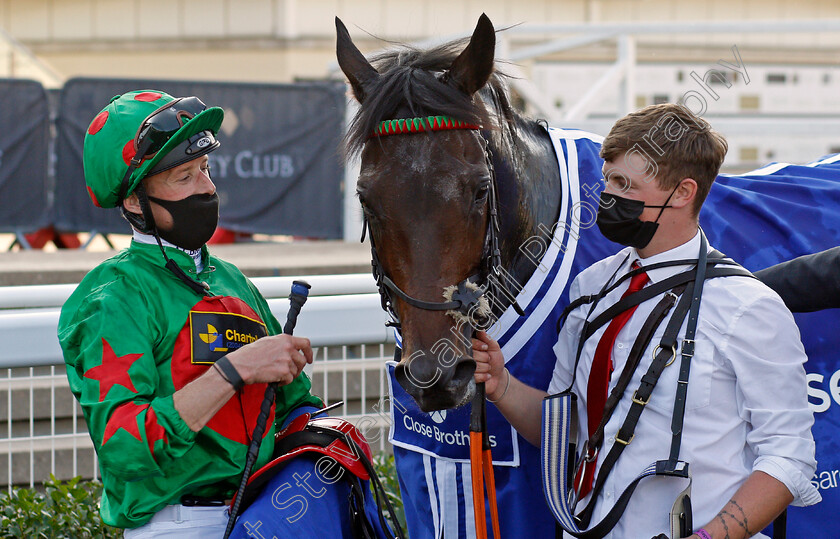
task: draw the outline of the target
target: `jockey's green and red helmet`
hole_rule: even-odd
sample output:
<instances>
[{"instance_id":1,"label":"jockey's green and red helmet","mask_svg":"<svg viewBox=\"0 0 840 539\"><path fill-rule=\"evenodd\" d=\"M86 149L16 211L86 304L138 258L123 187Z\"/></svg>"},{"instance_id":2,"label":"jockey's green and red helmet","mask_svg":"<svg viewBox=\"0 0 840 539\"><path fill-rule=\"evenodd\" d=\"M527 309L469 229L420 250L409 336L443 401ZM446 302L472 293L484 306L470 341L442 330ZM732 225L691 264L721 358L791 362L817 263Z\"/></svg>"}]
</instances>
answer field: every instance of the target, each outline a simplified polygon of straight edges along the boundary
<instances>
[{"instance_id":1,"label":"jockey's green and red helmet","mask_svg":"<svg viewBox=\"0 0 840 539\"><path fill-rule=\"evenodd\" d=\"M224 111L218 107L207 107L196 97L175 98L164 92L156 90L138 90L115 96L110 102L92 121L86 132L83 154L84 174L88 192L95 205L106 208L116 207L133 191L144 177L167 170L217 149L220 143L215 139L224 118Z\"/></svg>"}]
</instances>

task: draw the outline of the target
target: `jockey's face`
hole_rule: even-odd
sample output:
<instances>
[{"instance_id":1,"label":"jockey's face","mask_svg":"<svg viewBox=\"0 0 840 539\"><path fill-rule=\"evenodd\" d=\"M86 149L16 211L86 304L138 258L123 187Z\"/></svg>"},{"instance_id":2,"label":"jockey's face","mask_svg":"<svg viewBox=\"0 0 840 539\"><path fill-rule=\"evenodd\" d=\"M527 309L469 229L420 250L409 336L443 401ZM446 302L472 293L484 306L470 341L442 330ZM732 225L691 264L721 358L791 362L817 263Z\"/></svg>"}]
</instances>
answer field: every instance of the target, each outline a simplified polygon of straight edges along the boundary
<instances>
[{"instance_id":1,"label":"jockey's face","mask_svg":"<svg viewBox=\"0 0 840 539\"><path fill-rule=\"evenodd\" d=\"M216 190L215 186L210 178L209 163L209 158L205 155L176 167L145 178L147 192L150 196L169 201L181 200L196 194L203 194L212 195ZM151 205L155 220L159 227L165 230L172 227L173 221L169 211L152 201Z\"/></svg>"}]
</instances>

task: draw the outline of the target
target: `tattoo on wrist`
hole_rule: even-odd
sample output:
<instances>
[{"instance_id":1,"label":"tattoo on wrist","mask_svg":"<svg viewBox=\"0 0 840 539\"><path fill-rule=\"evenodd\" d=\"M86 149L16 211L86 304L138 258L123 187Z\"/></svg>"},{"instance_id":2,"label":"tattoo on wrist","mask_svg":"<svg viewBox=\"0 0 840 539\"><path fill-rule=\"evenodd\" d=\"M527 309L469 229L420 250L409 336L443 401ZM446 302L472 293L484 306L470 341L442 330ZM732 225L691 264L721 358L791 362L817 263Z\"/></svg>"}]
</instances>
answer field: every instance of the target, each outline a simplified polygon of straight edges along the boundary
<instances>
[{"instance_id":1,"label":"tattoo on wrist","mask_svg":"<svg viewBox=\"0 0 840 539\"><path fill-rule=\"evenodd\" d=\"M724 518L720 512L715 518L719 519L724 529L725 533L724 538L722 539L730 539L729 530Z\"/></svg>"},{"instance_id":2,"label":"tattoo on wrist","mask_svg":"<svg viewBox=\"0 0 840 539\"><path fill-rule=\"evenodd\" d=\"M723 508L719 514L730 517L737 524L743 529L744 529L747 534L746 536L749 537L749 532L744 522L739 519L734 514L730 512Z\"/></svg>"},{"instance_id":3,"label":"tattoo on wrist","mask_svg":"<svg viewBox=\"0 0 840 539\"><path fill-rule=\"evenodd\" d=\"M747 515L743 508L738 503L735 499L730 499L721 511L714 517L719 520L725 532L725 539L730 539L730 532L727 524L727 520L730 519L741 528L745 531L745 537L750 537L755 534L750 530ZM736 516L732 511L740 512L740 516Z\"/></svg>"},{"instance_id":4,"label":"tattoo on wrist","mask_svg":"<svg viewBox=\"0 0 840 539\"><path fill-rule=\"evenodd\" d=\"M728 503L734 505L741 514L743 518L743 522L742 526L744 529L748 537L754 535L754 533L750 531L747 516L745 512L741 506L732 498ZM735 520L741 525L741 521Z\"/></svg>"}]
</instances>

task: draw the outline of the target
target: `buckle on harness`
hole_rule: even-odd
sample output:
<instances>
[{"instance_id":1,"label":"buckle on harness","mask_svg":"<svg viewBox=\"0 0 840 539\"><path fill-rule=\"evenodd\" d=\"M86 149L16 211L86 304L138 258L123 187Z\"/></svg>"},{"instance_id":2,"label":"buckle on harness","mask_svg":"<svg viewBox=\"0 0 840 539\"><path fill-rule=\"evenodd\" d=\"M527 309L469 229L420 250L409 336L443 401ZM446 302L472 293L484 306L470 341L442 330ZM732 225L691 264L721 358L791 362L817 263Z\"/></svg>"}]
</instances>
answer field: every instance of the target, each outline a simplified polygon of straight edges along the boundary
<instances>
[{"instance_id":1,"label":"buckle on harness","mask_svg":"<svg viewBox=\"0 0 840 539\"><path fill-rule=\"evenodd\" d=\"M635 403L643 406L647 404L650 400L650 396L648 396L647 400L643 400L637 396L639 390L635 390L631 401Z\"/></svg>"},{"instance_id":2,"label":"buckle on harness","mask_svg":"<svg viewBox=\"0 0 840 539\"><path fill-rule=\"evenodd\" d=\"M671 357L668 361L663 367L668 367L675 361L676 355L676 345L671 345L670 349L671 351ZM652 354L654 359L655 359L657 355L659 350L663 348L662 345L657 344L655 347Z\"/></svg>"},{"instance_id":3,"label":"buckle on harness","mask_svg":"<svg viewBox=\"0 0 840 539\"><path fill-rule=\"evenodd\" d=\"M630 439L626 441L619 438L618 434L616 435L615 440L616 442L626 446L630 444L633 440L635 437L635 433L633 433L630 438Z\"/></svg>"},{"instance_id":4,"label":"buckle on harness","mask_svg":"<svg viewBox=\"0 0 840 539\"><path fill-rule=\"evenodd\" d=\"M693 357L694 348L695 340L691 339L683 339L682 355L688 357Z\"/></svg>"}]
</instances>

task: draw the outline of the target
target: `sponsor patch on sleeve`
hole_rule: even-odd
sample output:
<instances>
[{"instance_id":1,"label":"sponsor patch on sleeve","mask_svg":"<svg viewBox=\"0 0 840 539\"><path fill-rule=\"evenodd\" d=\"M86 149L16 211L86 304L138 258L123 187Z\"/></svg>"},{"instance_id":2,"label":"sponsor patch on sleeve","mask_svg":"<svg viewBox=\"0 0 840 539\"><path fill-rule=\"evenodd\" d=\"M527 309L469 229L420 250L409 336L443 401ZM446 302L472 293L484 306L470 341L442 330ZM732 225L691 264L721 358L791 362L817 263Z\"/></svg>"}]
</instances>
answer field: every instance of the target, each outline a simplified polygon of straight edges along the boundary
<instances>
[{"instance_id":1,"label":"sponsor patch on sleeve","mask_svg":"<svg viewBox=\"0 0 840 539\"><path fill-rule=\"evenodd\" d=\"M237 313L191 311L189 317L191 340L191 364L211 365L226 354L267 335L267 327L260 321Z\"/></svg>"}]
</instances>

